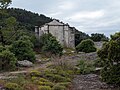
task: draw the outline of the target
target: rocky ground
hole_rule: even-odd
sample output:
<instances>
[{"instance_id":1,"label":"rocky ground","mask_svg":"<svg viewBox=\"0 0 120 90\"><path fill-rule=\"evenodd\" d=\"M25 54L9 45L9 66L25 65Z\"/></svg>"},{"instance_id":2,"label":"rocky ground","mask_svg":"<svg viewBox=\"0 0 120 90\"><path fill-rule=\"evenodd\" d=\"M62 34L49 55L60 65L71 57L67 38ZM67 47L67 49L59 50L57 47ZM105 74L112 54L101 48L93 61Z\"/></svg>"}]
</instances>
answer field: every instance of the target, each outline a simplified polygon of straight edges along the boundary
<instances>
[{"instance_id":1,"label":"rocky ground","mask_svg":"<svg viewBox=\"0 0 120 90\"><path fill-rule=\"evenodd\" d=\"M75 79L74 77L72 84L73 84L73 86L71 90L120 90L120 89L114 88L114 86L110 85L108 85L104 82L100 81L100 77L98 75L94 74L88 74L86 75L75 75Z\"/></svg>"}]
</instances>

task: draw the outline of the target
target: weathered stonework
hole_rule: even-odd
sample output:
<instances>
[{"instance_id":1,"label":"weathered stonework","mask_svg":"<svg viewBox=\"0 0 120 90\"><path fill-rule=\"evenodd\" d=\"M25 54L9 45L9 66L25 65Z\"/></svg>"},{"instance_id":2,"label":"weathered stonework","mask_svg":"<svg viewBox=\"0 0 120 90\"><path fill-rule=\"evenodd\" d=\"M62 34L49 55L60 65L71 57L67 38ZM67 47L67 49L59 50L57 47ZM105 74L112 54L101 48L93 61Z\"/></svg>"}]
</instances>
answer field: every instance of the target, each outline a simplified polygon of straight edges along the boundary
<instances>
[{"instance_id":1,"label":"weathered stonework","mask_svg":"<svg viewBox=\"0 0 120 90\"><path fill-rule=\"evenodd\" d=\"M50 33L54 36L56 37L56 38L60 43L62 45L65 47L71 48L75 48L75 28L73 27L71 27L67 24L63 24L65 23L59 22L59 21L54 19L54 20L49 23L47 23L44 25L40 27L37 27L36 25L35 29L35 33L37 37L39 37L43 34L46 33Z\"/></svg>"}]
</instances>

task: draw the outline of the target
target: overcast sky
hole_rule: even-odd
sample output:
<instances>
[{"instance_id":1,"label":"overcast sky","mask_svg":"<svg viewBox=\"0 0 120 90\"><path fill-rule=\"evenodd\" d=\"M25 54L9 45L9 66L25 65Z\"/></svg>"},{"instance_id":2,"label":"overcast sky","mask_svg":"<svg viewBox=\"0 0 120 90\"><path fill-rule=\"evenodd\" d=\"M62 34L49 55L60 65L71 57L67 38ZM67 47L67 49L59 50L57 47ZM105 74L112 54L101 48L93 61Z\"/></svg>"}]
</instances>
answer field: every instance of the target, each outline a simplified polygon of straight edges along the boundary
<instances>
[{"instance_id":1,"label":"overcast sky","mask_svg":"<svg viewBox=\"0 0 120 90\"><path fill-rule=\"evenodd\" d=\"M43 14L49 17L56 18L64 22L64 23L68 23L72 26L76 27L79 30L85 32L89 34L94 33L104 33L108 36L116 32L120 31L120 0L13 0L12 4L11 6L13 7L25 9L27 10L41 14Z\"/></svg>"}]
</instances>

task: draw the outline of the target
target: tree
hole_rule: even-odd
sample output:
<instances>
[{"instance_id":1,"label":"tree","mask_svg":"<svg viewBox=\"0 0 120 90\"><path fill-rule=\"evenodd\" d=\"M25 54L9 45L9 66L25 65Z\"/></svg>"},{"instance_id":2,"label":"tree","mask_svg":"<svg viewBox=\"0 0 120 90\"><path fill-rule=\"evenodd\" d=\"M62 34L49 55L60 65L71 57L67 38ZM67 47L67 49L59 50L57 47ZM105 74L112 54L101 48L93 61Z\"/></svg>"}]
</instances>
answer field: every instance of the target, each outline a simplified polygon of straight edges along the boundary
<instances>
[{"instance_id":1,"label":"tree","mask_svg":"<svg viewBox=\"0 0 120 90\"><path fill-rule=\"evenodd\" d=\"M57 55L62 55L63 48L62 47L59 43L54 36L51 35L53 34L48 33L50 34L43 34L40 38L40 43L41 41L40 45L42 49L43 52Z\"/></svg>"},{"instance_id":2,"label":"tree","mask_svg":"<svg viewBox=\"0 0 120 90\"><path fill-rule=\"evenodd\" d=\"M15 31L14 27L16 24L16 19L13 17L8 17L8 13L6 12L7 10L7 8L11 3L13 1L9 0L0 0L0 41L4 47L6 42L7 44L8 40L6 39L10 39L13 35L14 37Z\"/></svg>"},{"instance_id":3,"label":"tree","mask_svg":"<svg viewBox=\"0 0 120 90\"><path fill-rule=\"evenodd\" d=\"M0 68L1 66L0 70L15 70L16 66L15 63L16 65L17 60L14 54L8 50L2 50L2 52L0 52Z\"/></svg>"},{"instance_id":4,"label":"tree","mask_svg":"<svg viewBox=\"0 0 120 90\"><path fill-rule=\"evenodd\" d=\"M77 30L75 32L75 46L76 46L83 40L91 38L90 37L88 34L81 32Z\"/></svg>"},{"instance_id":5,"label":"tree","mask_svg":"<svg viewBox=\"0 0 120 90\"><path fill-rule=\"evenodd\" d=\"M84 40L76 46L76 49L78 53L79 51L87 53L94 52L96 51L96 49L94 45L94 42L91 40L89 39L85 39L87 40Z\"/></svg>"},{"instance_id":6,"label":"tree","mask_svg":"<svg viewBox=\"0 0 120 90\"><path fill-rule=\"evenodd\" d=\"M0 9L5 9L11 4L12 0L0 0Z\"/></svg>"},{"instance_id":7,"label":"tree","mask_svg":"<svg viewBox=\"0 0 120 90\"><path fill-rule=\"evenodd\" d=\"M94 41L96 42L101 41L108 41L110 39L103 34L96 33L92 33L90 38Z\"/></svg>"},{"instance_id":8,"label":"tree","mask_svg":"<svg viewBox=\"0 0 120 90\"><path fill-rule=\"evenodd\" d=\"M98 55L103 63L104 65L103 64L103 69L101 71L102 80L107 82L108 83L120 85L120 32L118 33L117 33L113 35L111 35L111 40L107 43L104 44L101 50L98 51Z\"/></svg>"},{"instance_id":9,"label":"tree","mask_svg":"<svg viewBox=\"0 0 120 90\"><path fill-rule=\"evenodd\" d=\"M33 48L33 45L31 41L30 41L28 36L23 36L25 37L21 37L18 41L15 41L12 45L11 51L14 53L18 60L28 60L32 62L36 61L35 60L35 54L32 48ZM26 39L25 40L25 38L26 38Z\"/></svg>"}]
</instances>

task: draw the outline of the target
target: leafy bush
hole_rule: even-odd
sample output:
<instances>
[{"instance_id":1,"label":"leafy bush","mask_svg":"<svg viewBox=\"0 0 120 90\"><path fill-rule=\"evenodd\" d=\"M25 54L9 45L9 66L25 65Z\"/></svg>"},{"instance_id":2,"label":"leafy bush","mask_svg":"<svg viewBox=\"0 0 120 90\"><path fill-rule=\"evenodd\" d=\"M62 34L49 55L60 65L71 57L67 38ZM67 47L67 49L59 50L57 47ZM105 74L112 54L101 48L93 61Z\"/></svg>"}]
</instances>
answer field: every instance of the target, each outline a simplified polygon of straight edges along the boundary
<instances>
[{"instance_id":1,"label":"leafy bush","mask_svg":"<svg viewBox=\"0 0 120 90\"><path fill-rule=\"evenodd\" d=\"M38 90L52 90L50 86L40 86L39 85Z\"/></svg>"},{"instance_id":2,"label":"leafy bush","mask_svg":"<svg viewBox=\"0 0 120 90\"><path fill-rule=\"evenodd\" d=\"M31 77L32 76L36 76L37 77L41 75L40 71L34 70L30 72Z\"/></svg>"},{"instance_id":3,"label":"leafy bush","mask_svg":"<svg viewBox=\"0 0 120 90\"><path fill-rule=\"evenodd\" d=\"M53 87L55 85L51 82L47 81L48 82L43 82L39 81L38 84L41 86L48 86Z\"/></svg>"},{"instance_id":4,"label":"leafy bush","mask_svg":"<svg viewBox=\"0 0 120 90\"><path fill-rule=\"evenodd\" d=\"M67 78L60 75L54 74L46 74L46 76L50 81L57 82L66 82L71 81L70 78Z\"/></svg>"},{"instance_id":5,"label":"leafy bush","mask_svg":"<svg viewBox=\"0 0 120 90\"><path fill-rule=\"evenodd\" d=\"M0 52L0 66L1 68L0 69L3 70L14 70L16 67L16 65L15 65L17 61L17 60L14 54L8 50L2 50L4 51Z\"/></svg>"},{"instance_id":6,"label":"leafy bush","mask_svg":"<svg viewBox=\"0 0 120 90\"><path fill-rule=\"evenodd\" d=\"M56 84L55 87L54 85L52 89L55 90L66 90L66 87L59 84Z\"/></svg>"},{"instance_id":7,"label":"leafy bush","mask_svg":"<svg viewBox=\"0 0 120 90\"><path fill-rule=\"evenodd\" d=\"M78 70L77 72L81 74L87 74L94 71L95 69L95 68L92 63L87 63L87 61L81 60L80 60L78 65L77 65L79 69Z\"/></svg>"},{"instance_id":8,"label":"leafy bush","mask_svg":"<svg viewBox=\"0 0 120 90\"><path fill-rule=\"evenodd\" d=\"M111 36L111 40L107 43L104 44L101 50L98 51L98 56L100 57L101 61L103 64L103 68L101 72L102 80L108 83L115 84L119 85L120 87L120 31L119 33L115 33L117 34Z\"/></svg>"},{"instance_id":9,"label":"leafy bush","mask_svg":"<svg viewBox=\"0 0 120 90\"><path fill-rule=\"evenodd\" d=\"M32 43L28 40L24 41L26 40L17 40L19 41L15 41L12 45L11 51L14 53L18 60L28 60L34 62L35 60L35 53L33 52L32 45L33 47Z\"/></svg>"},{"instance_id":10,"label":"leafy bush","mask_svg":"<svg viewBox=\"0 0 120 90\"><path fill-rule=\"evenodd\" d=\"M72 82L61 82L63 83L58 83L59 85L67 87L72 84L70 83Z\"/></svg>"},{"instance_id":11,"label":"leafy bush","mask_svg":"<svg viewBox=\"0 0 120 90\"><path fill-rule=\"evenodd\" d=\"M14 83L6 83L5 86L6 89L9 90L22 90L22 89L18 84Z\"/></svg>"},{"instance_id":12,"label":"leafy bush","mask_svg":"<svg viewBox=\"0 0 120 90\"><path fill-rule=\"evenodd\" d=\"M46 53L49 53L57 55L62 55L63 48L62 47L53 35L52 37L52 34L43 34L40 38L41 44L40 42L41 45L42 51Z\"/></svg>"},{"instance_id":13,"label":"leafy bush","mask_svg":"<svg viewBox=\"0 0 120 90\"><path fill-rule=\"evenodd\" d=\"M81 43L76 46L76 49L78 53L79 51L87 53L94 52L96 51L96 49L94 45L94 42L92 40L88 39L87 40L83 40Z\"/></svg>"}]
</instances>

